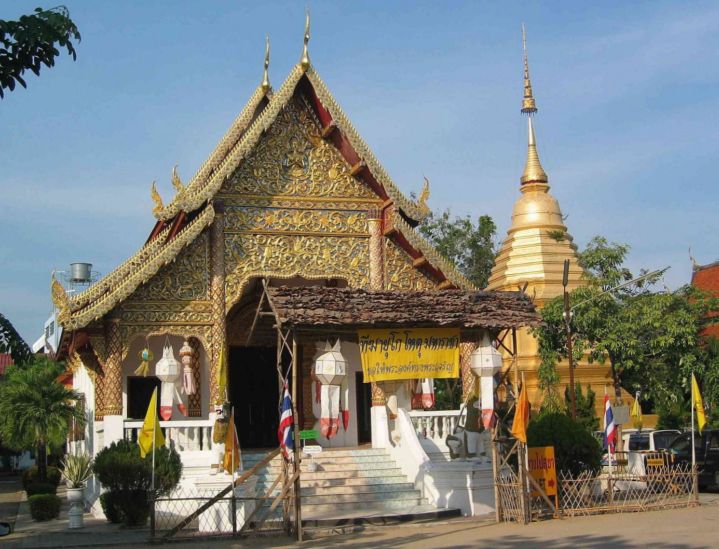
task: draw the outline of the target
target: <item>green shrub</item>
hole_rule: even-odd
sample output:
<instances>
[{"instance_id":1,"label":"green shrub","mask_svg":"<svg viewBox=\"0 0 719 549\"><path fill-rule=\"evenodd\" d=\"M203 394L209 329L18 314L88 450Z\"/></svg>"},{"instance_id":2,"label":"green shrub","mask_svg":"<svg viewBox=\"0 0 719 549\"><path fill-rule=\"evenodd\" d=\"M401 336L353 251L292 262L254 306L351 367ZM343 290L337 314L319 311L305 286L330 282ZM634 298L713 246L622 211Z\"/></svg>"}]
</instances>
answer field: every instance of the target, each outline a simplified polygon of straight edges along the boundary
<instances>
[{"instance_id":1,"label":"green shrub","mask_svg":"<svg viewBox=\"0 0 719 549\"><path fill-rule=\"evenodd\" d=\"M101 504L102 509L108 521L112 523L119 523L123 522L124 515L120 506L120 501L119 492L113 492L109 491L101 494L99 499Z\"/></svg>"},{"instance_id":2,"label":"green shrub","mask_svg":"<svg viewBox=\"0 0 719 549\"><path fill-rule=\"evenodd\" d=\"M95 459L94 470L98 480L107 491L101 497L101 504L107 518L112 522L123 522L129 526L143 525L149 515L149 497L152 491L152 455L140 458L139 445L123 439L100 451ZM162 447L155 450L155 494L160 495L170 492L178 483L182 472L182 465L179 455L176 451Z\"/></svg>"},{"instance_id":3,"label":"green shrub","mask_svg":"<svg viewBox=\"0 0 719 549\"><path fill-rule=\"evenodd\" d=\"M38 467L36 466L31 466L23 472L22 479L23 489L27 490L28 485L39 480ZM56 486L59 485L61 478L61 474L58 468L51 466L47 466L47 482L52 483Z\"/></svg>"},{"instance_id":4,"label":"green shrub","mask_svg":"<svg viewBox=\"0 0 719 549\"><path fill-rule=\"evenodd\" d=\"M32 518L38 521L44 521L57 518L59 515L61 501L59 497L53 494L39 494L28 497L28 500Z\"/></svg>"},{"instance_id":5,"label":"green shrub","mask_svg":"<svg viewBox=\"0 0 719 549\"><path fill-rule=\"evenodd\" d=\"M556 465L558 472L568 472L576 476L582 471L587 470L594 472L599 471L601 464L602 451L598 442L587 429L560 411L542 414L530 422L527 431L528 446L533 447L554 446Z\"/></svg>"},{"instance_id":6,"label":"green shrub","mask_svg":"<svg viewBox=\"0 0 719 549\"><path fill-rule=\"evenodd\" d=\"M36 481L29 484L26 489L27 496L30 497L37 494L56 494L57 488L56 484L45 482Z\"/></svg>"}]
</instances>

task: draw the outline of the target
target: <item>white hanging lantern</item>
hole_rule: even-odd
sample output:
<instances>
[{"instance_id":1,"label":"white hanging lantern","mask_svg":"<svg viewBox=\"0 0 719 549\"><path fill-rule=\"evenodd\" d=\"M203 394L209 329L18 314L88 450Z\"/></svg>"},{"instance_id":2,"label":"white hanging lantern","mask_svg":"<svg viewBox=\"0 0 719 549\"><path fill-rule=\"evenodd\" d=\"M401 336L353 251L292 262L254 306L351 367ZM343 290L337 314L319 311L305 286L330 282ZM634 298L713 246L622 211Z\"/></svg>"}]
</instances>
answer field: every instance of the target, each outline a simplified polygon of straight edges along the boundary
<instances>
[{"instance_id":1,"label":"white hanging lantern","mask_svg":"<svg viewBox=\"0 0 719 549\"><path fill-rule=\"evenodd\" d=\"M188 395L192 395L196 393L196 389L193 370L192 372L192 360L194 353L194 351L186 338L183 345L180 349L179 353L183 367L183 392Z\"/></svg>"},{"instance_id":2,"label":"white hanging lantern","mask_svg":"<svg viewBox=\"0 0 719 549\"><path fill-rule=\"evenodd\" d=\"M167 339L163 349L163 356L157 363L155 367L155 374L161 382L160 397L160 414L163 420L169 420L172 415L172 406L175 399L177 391L176 384L179 378L180 372L179 364L175 358L172 348ZM182 402L177 394L181 409L183 407Z\"/></svg>"},{"instance_id":3,"label":"white hanging lantern","mask_svg":"<svg viewBox=\"0 0 719 549\"><path fill-rule=\"evenodd\" d=\"M502 357L498 350L492 345L486 332L479 347L472 352L471 357L471 369L474 375L479 378L480 384L481 406L481 411L482 423L486 429L493 427L495 418L494 407L495 374L500 371L503 362Z\"/></svg>"},{"instance_id":4,"label":"white hanging lantern","mask_svg":"<svg viewBox=\"0 0 719 549\"><path fill-rule=\"evenodd\" d=\"M326 343L325 352L316 359L315 364L315 374L318 380L324 385L341 385L346 373L347 363L340 350L340 341L338 340L334 347L330 347L329 343Z\"/></svg>"},{"instance_id":5,"label":"white hanging lantern","mask_svg":"<svg viewBox=\"0 0 719 549\"><path fill-rule=\"evenodd\" d=\"M316 379L322 384L320 394L321 406L320 429L323 436L329 439L338 434L340 415L346 427L349 420L348 411L343 409L341 415L340 404L341 387L346 377L347 362L341 352L341 345L339 339L333 348L326 342L325 350L315 361L314 371ZM345 395L345 408L347 398Z\"/></svg>"},{"instance_id":6,"label":"white hanging lantern","mask_svg":"<svg viewBox=\"0 0 719 549\"><path fill-rule=\"evenodd\" d=\"M485 333L482 340L481 345L474 350L471 355L471 363L470 368L474 375L479 378L488 377L493 377L502 368L503 360L501 355L497 349L492 345L487 334Z\"/></svg>"}]
</instances>

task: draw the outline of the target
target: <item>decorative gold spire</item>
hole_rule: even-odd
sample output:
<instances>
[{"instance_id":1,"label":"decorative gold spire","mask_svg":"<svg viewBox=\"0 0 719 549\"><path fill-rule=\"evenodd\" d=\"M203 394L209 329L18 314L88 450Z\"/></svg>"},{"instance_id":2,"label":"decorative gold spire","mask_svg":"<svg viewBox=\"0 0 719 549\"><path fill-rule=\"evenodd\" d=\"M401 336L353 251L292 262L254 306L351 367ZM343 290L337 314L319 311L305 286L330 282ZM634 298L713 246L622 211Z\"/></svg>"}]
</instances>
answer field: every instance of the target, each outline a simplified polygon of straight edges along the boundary
<instances>
[{"instance_id":1,"label":"decorative gold spire","mask_svg":"<svg viewBox=\"0 0 719 549\"><path fill-rule=\"evenodd\" d=\"M267 92L270 88L270 83L268 74L268 70L270 61L270 43L269 34L266 37L266 47L264 63L264 67L263 80L261 86L263 91Z\"/></svg>"},{"instance_id":2,"label":"decorative gold spire","mask_svg":"<svg viewBox=\"0 0 719 549\"><path fill-rule=\"evenodd\" d=\"M530 77L529 75L528 60L526 44L526 33L524 25L522 23L522 37L524 57L524 94L521 112L531 116L538 111L536 105L533 95Z\"/></svg>"},{"instance_id":3,"label":"decorative gold spire","mask_svg":"<svg viewBox=\"0 0 719 549\"><path fill-rule=\"evenodd\" d=\"M310 16L309 7L306 10L306 16L304 38L304 43L303 52L300 63L301 66L304 71L307 71L310 66L310 61L308 51L308 44L310 37Z\"/></svg>"},{"instance_id":4,"label":"decorative gold spire","mask_svg":"<svg viewBox=\"0 0 719 549\"><path fill-rule=\"evenodd\" d=\"M537 111L535 100L533 96L529 74L526 43L526 34L524 26L522 24L522 34L524 57L524 95L521 112L528 115L528 147L527 158L524 170L520 180L522 184L533 183L548 183L548 178L546 173L542 168L537 151L532 117Z\"/></svg>"},{"instance_id":5,"label":"decorative gold spire","mask_svg":"<svg viewBox=\"0 0 719 549\"><path fill-rule=\"evenodd\" d=\"M533 183L548 183L548 177L541 165L536 146L532 117L528 117L528 149L526 162L524 170L520 180L522 184Z\"/></svg>"}]
</instances>

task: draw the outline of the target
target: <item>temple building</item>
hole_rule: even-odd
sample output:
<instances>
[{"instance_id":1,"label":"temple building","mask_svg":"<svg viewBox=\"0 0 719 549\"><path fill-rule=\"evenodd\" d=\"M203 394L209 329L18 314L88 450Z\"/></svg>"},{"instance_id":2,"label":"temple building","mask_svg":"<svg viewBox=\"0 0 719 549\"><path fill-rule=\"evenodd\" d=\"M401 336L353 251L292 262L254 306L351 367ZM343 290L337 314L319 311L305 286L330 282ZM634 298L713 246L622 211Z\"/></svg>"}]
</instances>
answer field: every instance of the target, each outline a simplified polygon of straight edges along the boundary
<instances>
[{"instance_id":1,"label":"temple building","mask_svg":"<svg viewBox=\"0 0 719 549\"><path fill-rule=\"evenodd\" d=\"M568 292L585 284L575 245L566 225L557 199L550 194L549 178L540 161L536 140L533 119L537 109L531 83L525 41L524 62L524 93L521 112L527 115L528 131L528 143L526 163L520 179L520 196L514 204L511 225L497 255L487 286L488 290L516 291L522 288L531 298L539 310L549 301L563 294L563 270L565 260L569 260ZM530 392L530 401L533 409L537 411L543 399L539 384L538 373L541 362L537 339L526 329L518 331L516 352L519 371L524 373ZM590 385L597 395L602 395L605 385L613 385L609 364L590 364L584 358L575 365L575 380L585 388ZM569 366L566 360L556 366L561 379L561 397L569 381ZM603 407L602 399L597 397L596 408L600 418Z\"/></svg>"},{"instance_id":2,"label":"temple building","mask_svg":"<svg viewBox=\"0 0 719 549\"><path fill-rule=\"evenodd\" d=\"M360 508L370 502L400 508L424 503L461 508L466 515L492 511L491 458L486 447L476 463L465 464L457 476L440 480L429 474L429 461L417 438L436 440L438 453L446 452L445 440L456 425L456 410L410 423L411 384L391 382L366 383L360 359L357 328L409 329L414 326L457 329L456 345L463 395L472 394L476 383L470 367L478 351L494 352L490 342L499 332L537 324L535 309L523 292L481 292L414 229L429 214L427 186L416 201L402 193L353 126L309 60L307 27L302 58L276 91L269 85L267 48L263 80L207 160L186 184L173 169L174 197L164 202L152 184L154 225L144 245L133 256L82 292L70 294L53 278L51 292L62 334L57 357L67 360L75 388L84 393L88 421L81 448L93 454L117 439L136 439L152 393L159 389L159 411L167 442L181 452L186 474L200 478L219 462L213 439L217 418L232 408L243 450L278 448L278 377L288 383L284 369L290 353L298 426L310 430L321 428L325 393L315 365L331 343L342 356L342 423L331 439L324 433L314 437L324 448L352 448L371 444L370 452L351 466L391 471L423 485L409 489L384 479L355 502ZM416 315L402 300L427 304ZM295 329L291 346L280 328L286 325ZM546 182L529 181L526 190L546 188ZM500 289L513 289L514 280L502 275L507 281ZM353 449L341 459L352 460L358 456ZM377 304L365 310L357 303ZM313 316L312 307L326 316Z\"/></svg>"}]
</instances>

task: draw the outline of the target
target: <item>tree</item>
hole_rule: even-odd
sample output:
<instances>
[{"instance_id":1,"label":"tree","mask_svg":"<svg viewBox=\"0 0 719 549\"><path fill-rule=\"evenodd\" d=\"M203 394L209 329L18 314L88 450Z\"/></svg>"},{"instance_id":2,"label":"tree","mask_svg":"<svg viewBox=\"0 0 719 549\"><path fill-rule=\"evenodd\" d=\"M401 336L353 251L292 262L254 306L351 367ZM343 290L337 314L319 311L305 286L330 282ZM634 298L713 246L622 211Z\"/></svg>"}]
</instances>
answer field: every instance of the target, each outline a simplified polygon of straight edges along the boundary
<instances>
[{"instance_id":1,"label":"tree","mask_svg":"<svg viewBox=\"0 0 719 549\"><path fill-rule=\"evenodd\" d=\"M63 370L60 365L43 357L37 358L25 368L14 366L9 367L5 381L0 387L0 436L8 447L18 450L36 448L37 456L39 479L45 482L47 473L47 450L49 446L59 446L64 441L73 422L80 427L85 425L85 410L76 404L81 398L81 394L62 385L57 378Z\"/></svg>"},{"instance_id":2,"label":"tree","mask_svg":"<svg viewBox=\"0 0 719 549\"><path fill-rule=\"evenodd\" d=\"M38 76L42 65L49 67L55 66L55 58L61 54L56 46L65 48L75 61L76 53L73 40L80 41L81 36L66 7L60 6L46 11L37 7L31 15L23 15L16 21L0 20L0 98L4 97L4 89L14 90L17 82L26 89L27 85L23 77L26 70L30 70Z\"/></svg>"},{"instance_id":3,"label":"tree","mask_svg":"<svg viewBox=\"0 0 719 549\"><path fill-rule=\"evenodd\" d=\"M575 383L576 422L585 427L590 433L599 429L599 419L596 415L595 407L596 395L591 386L587 386L586 395L584 394L580 383ZM568 385L565 389L565 410L569 415L571 408L571 400Z\"/></svg>"},{"instance_id":4,"label":"tree","mask_svg":"<svg viewBox=\"0 0 719 549\"><path fill-rule=\"evenodd\" d=\"M629 246L609 243L603 237L595 237L578 258L585 271L586 285L571 292L570 299L573 309L572 327L574 359L578 360L586 354L590 362L610 363L616 397L620 396L622 387L633 393L638 390L660 408L685 397L691 371L719 377L719 371L707 372L706 354L700 332L707 322L709 312L719 307L719 301L690 286L685 286L675 291L653 289L658 281L656 276L641 283L603 294L620 283L633 279L633 273L623 265ZM536 330L543 365L550 383L554 366L560 358L566 358L566 338L562 298L558 296L542 309L543 325Z\"/></svg>"},{"instance_id":5,"label":"tree","mask_svg":"<svg viewBox=\"0 0 719 549\"><path fill-rule=\"evenodd\" d=\"M32 352L30 348L18 333L10 321L5 316L0 313L0 353L7 353L11 354L14 363L18 365L24 364L30 360L32 356Z\"/></svg>"},{"instance_id":6,"label":"tree","mask_svg":"<svg viewBox=\"0 0 719 549\"><path fill-rule=\"evenodd\" d=\"M440 254L454 263L460 272L478 287L482 288L486 287L495 257L494 238L496 234L496 226L491 217L487 215L480 216L475 225L470 216L452 218L450 210L446 210L439 215L430 214L418 227L419 232L431 242Z\"/></svg>"}]
</instances>

